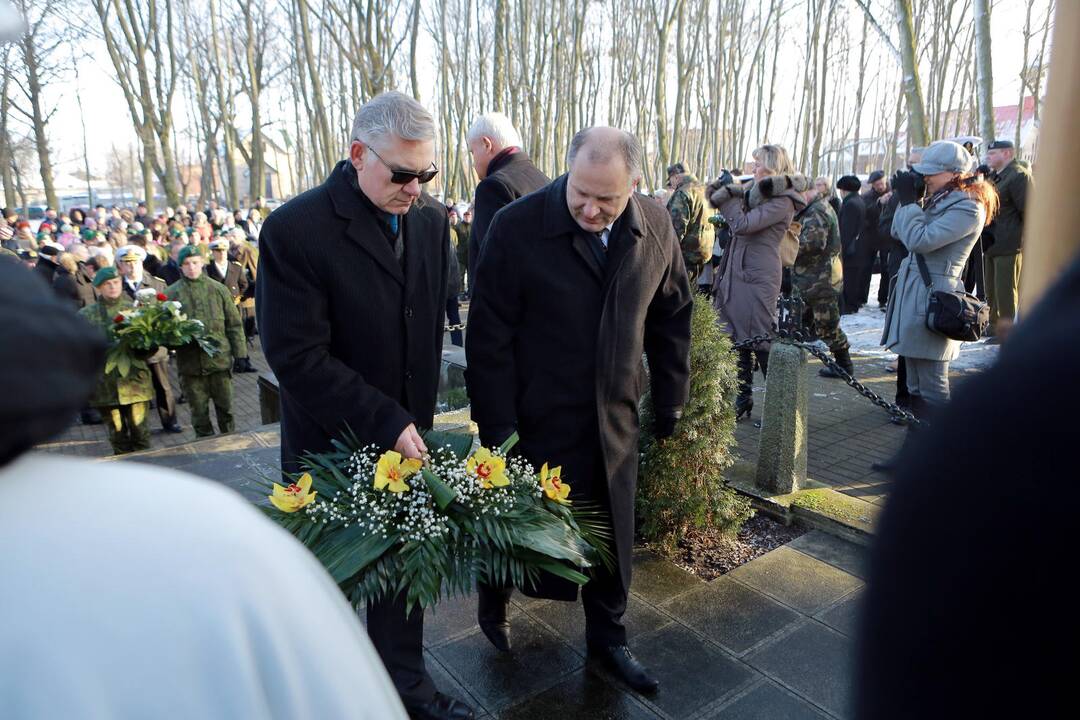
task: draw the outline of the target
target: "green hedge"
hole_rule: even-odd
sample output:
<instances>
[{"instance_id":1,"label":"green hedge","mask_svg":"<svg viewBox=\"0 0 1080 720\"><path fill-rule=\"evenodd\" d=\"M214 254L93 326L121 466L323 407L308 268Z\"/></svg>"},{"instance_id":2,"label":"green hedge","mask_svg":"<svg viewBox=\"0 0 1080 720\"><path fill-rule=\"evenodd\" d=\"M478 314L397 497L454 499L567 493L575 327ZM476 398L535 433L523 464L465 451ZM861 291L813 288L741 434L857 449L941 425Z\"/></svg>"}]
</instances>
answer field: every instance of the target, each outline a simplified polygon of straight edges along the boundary
<instances>
[{"instance_id":1,"label":"green hedge","mask_svg":"<svg viewBox=\"0 0 1080 720\"><path fill-rule=\"evenodd\" d=\"M672 437L658 443L652 436L653 412L650 395L647 391L642 403L641 459L636 506L640 534L664 552L672 552L681 536L690 528L711 529L734 534L753 513L750 503L725 485L723 472L733 464L735 416L733 402L737 381L736 356L727 337L718 330L716 313L707 299L695 293L690 356L690 399Z\"/></svg>"}]
</instances>

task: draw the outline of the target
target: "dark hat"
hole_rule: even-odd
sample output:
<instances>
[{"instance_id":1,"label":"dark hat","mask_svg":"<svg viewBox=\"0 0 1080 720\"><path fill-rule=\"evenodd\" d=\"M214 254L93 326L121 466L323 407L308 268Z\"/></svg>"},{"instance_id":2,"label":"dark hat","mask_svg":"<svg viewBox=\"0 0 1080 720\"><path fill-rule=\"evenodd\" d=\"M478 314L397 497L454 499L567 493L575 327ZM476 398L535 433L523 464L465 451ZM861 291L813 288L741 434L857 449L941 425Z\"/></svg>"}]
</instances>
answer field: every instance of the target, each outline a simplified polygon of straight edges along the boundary
<instances>
[{"instance_id":1,"label":"dark hat","mask_svg":"<svg viewBox=\"0 0 1080 720\"><path fill-rule=\"evenodd\" d=\"M3 210L3 217L5 218L10 217L17 216L18 213L14 210L10 208L5 207Z\"/></svg>"},{"instance_id":2,"label":"dark hat","mask_svg":"<svg viewBox=\"0 0 1080 720\"><path fill-rule=\"evenodd\" d=\"M55 246L46 244L39 248L39 255L43 255L51 257L55 257L61 255L61 250Z\"/></svg>"},{"instance_id":3,"label":"dark hat","mask_svg":"<svg viewBox=\"0 0 1080 720\"><path fill-rule=\"evenodd\" d=\"M677 162L667 167L667 175L678 174L682 174L686 173L685 166L681 162Z\"/></svg>"},{"instance_id":4,"label":"dark hat","mask_svg":"<svg viewBox=\"0 0 1080 720\"><path fill-rule=\"evenodd\" d=\"M871 184L879 180L884 179L885 175L884 171L879 169L874 171L869 175L868 182Z\"/></svg>"},{"instance_id":5,"label":"dark hat","mask_svg":"<svg viewBox=\"0 0 1080 720\"><path fill-rule=\"evenodd\" d=\"M118 274L116 268L110 265L111 266L106 266L97 271L92 282L92 283L95 288L99 287L105 282L117 278Z\"/></svg>"},{"instance_id":6,"label":"dark hat","mask_svg":"<svg viewBox=\"0 0 1080 720\"><path fill-rule=\"evenodd\" d=\"M179 250L177 262L182 265L185 261L187 259L193 256L197 256L201 258L202 256L199 252L198 248L192 245L188 245Z\"/></svg>"},{"instance_id":7,"label":"dark hat","mask_svg":"<svg viewBox=\"0 0 1080 720\"><path fill-rule=\"evenodd\" d=\"M836 186L838 189L850 192L858 192L861 188L861 181L855 175L844 175L837 181Z\"/></svg>"},{"instance_id":8,"label":"dark hat","mask_svg":"<svg viewBox=\"0 0 1080 720\"><path fill-rule=\"evenodd\" d=\"M988 145L988 150L1003 149L1014 149L1014 143L1008 140L996 140Z\"/></svg>"},{"instance_id":9,"label":"dark hat","mask_svg":"<svg viewBox=\"0 0 1080 720\"><path fill-rule=\"evenodd\" d=\"M22 249L18 251L19 257L24 260L35 260L38 256L37 252L31 249Z\"/></svg>"},{"instance_id":10,"label":"dark hat","mask_svg":"<svg viewBox=\"0 0 1080 720\"><path fill-rule=\"evenodd\" d=\"M0 465L4 465L32 447L53 437L69 425L72 417L84 406L95 386L104 366L106 346L103 333L66 306L47 284L14 263L0 262L0 327L4 328L4 342L0 343L0 364L5 370L0 376Z\"/></svg>"}]
</instances>

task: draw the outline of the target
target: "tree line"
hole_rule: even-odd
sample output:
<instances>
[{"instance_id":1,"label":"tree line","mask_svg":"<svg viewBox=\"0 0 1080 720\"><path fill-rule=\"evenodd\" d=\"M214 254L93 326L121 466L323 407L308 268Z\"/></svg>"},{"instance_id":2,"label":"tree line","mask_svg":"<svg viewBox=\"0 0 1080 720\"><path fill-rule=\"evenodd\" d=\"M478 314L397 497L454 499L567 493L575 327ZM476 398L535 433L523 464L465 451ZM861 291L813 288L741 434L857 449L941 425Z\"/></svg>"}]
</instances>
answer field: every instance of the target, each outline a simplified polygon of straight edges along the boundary
<instances>
[{"instance_id":1,"label":"tree line","mask_svg":"<svg viewBox=\"0 0 1080 720\"><path fill-rule=\"evenodd\" d=\"M191 165L201 167L198 203L216 197L233 207L264 193L268 136L282 144L299 188L316 185L344 153L355 108L378 92L396 88L420 98L439 119L439 177L434 188L449 198L468 198L475 182L463 138L474 116L495 109L511 116L537 166L553 176L563 170L563 152L576 129L601 122L623 127L639 135L646 151L644 184L651 189L663 184L665 166L678 159L705 177L742 166L751 149L764 141L786 145L798 166L812 175L867 171L871 162L890 170L908 147L941 137L970 133L993 136L993 107L1013 100L993 97L993 54L1023 52L1019 107L1031 96L1040 111L1055 0L1026 0L1022 48L991 48L991 0L393 0L82 0L14 0L28 22L22 39L1 49L3 97L0 101L0 173L7 205L15 206L29 173L38 172L47 202L56 207L48 125L60 103L48 84L75 73L88 56L103 59L120 89L137 144L131 158L109 160L150 200L159 188L167 204L179 204ZM88 1L93 11L76 50L65 33L72 12Z\"/></svg>"}]
</instances>

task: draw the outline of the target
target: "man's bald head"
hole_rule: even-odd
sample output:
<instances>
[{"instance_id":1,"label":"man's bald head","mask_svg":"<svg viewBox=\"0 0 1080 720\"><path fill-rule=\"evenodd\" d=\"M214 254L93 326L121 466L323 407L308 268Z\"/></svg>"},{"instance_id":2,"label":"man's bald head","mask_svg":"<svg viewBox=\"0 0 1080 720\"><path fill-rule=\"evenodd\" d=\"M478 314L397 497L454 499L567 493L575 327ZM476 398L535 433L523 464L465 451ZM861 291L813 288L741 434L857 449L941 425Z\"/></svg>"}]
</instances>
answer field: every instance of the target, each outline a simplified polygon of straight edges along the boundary
<instances>
[{"instance_id":1,"label":"man's bald head","mask_svg":"<svg viewBox=\"0 0 1080 720\"><path fill-rule=\"evenodd\" d=\"M579 131L572 139L567 156L567 166L572 169L578 157L594 165L607 165L617 158L622 160L629 175L631 183L635 183L641 176L642 168L642 153L640 144L635 136L618 128L596 126Z\"/></svg>"}]
</instances>

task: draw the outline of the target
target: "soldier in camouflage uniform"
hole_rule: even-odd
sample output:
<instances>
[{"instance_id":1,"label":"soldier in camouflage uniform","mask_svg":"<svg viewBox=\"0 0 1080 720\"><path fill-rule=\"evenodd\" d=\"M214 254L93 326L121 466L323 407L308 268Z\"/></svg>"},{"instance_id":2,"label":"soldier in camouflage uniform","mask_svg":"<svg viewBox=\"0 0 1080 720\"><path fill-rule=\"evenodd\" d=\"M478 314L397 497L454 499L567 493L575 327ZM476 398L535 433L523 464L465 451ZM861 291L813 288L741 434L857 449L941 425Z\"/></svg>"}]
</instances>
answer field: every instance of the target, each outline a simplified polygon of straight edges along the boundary
<instances>
[{"instance_id":1,"label":"soldier in camouflage uniform","mask_svg":"<svg viewBox=\"0 0 1080 720\"><path fill-rule=\"evenodd\" d=\"M667 208L671 217L676 236L680 244L691 287L696 285L697 279L705 264L712 258L714 239L714 226L707 221L711 213L707 212L703 185L691 174L686 172L685 167L679 162L667 168L668 185L673 191L667 202Z\"/></svg>"},{"instance_id":2,"label":"soldier in camouflage uniform","mask_svg":"<svg viewBox=\"0 0 1080 720\"><path fill-rule=\"evenodd\" d=\"M116 455L150 448L150 433L147 421L147 414L154 391L149 368L132 366L127 377L121 377L116 369L102 375L88 404L99 411L107 428L110 443ZM80 315L105 333L122 310L134 308L134 303L124 294L122 281L114 266L108 266L96 272L93 284L99 294L98 301L79 310Z\"/></svg>"},{"instance_id":3,"label":"soldier in camouflage uniform","mask_svg":"<svg viewBox=\"0 0 1080 720\"><path fill-rule=\"evenodd\" d=\"M826 200L817 196L817 190L812 188L803 194L809 204L795 218L801 225L799 252L791 273L793 289L812 312L814 333L827 344L838 364L850 375L854 376L847 338L839 324L841 314L839 305L843 283L843 272L840 258L841 242L837 217ZM818 373L825 377L841 377L825 366Z\"/></svg>"},{"instance_id":4,"label":"soldier in camouflage uniform","mask_svg":"<svg viewBox=\"0 0 1080 720\"><path fill-rule=\"evenodd\" d=\"M181 385L190 405L193 426L198 437L214 435L209 413L209 401L213 400L220 433L226 433L234 431L234 420L232 411L233 393L231 375L234 359L247 359L247 349L240 316L228 288L203 274L203 257L195 247L187 246L180 251L178 258L183 277L168 288L167 293L170 299L179 301L188 317L203 322L209 336L218 341L221 351L213 357L208 356L196 343L178 349L176 355Z\"/></svg>"}]
</instances>

